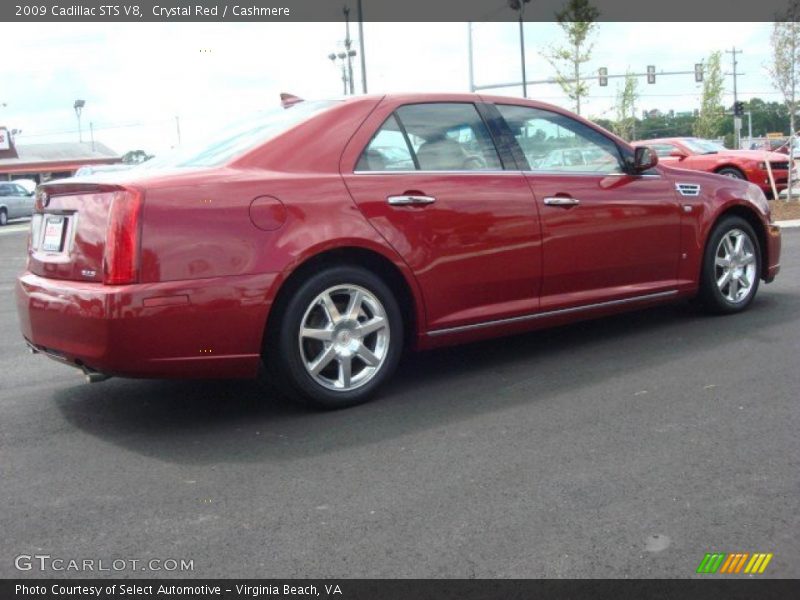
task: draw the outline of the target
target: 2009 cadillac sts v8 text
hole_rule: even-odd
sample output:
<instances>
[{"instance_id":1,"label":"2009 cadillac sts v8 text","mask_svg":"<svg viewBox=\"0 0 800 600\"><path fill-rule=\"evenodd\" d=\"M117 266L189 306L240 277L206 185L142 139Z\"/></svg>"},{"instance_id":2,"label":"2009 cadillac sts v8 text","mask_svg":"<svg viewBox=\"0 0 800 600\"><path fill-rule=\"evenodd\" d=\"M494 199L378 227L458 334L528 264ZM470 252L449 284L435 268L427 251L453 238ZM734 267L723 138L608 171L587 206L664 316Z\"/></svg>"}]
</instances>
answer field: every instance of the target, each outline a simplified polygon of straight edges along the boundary
<instances>
[{"instance_id":1,"label":"2009 cadillac sts v8 text","mask_svg":"<svg viewBox=\"0 0 800 600\"><path fill-rule=\"evenodd\" d=\"M520 332L696 296L714 313L735 313L751 305L761 279L769 283L779 271L780 234L761 189L745 181L663 166L650 148L637 148L561 108L526 100L476 95L423 95L362 96L346 100L289 103L206 145L129 171L47 183L38 189L26 272L19 277L16 291L23 335L32 349L83 369L90 381L112 375L131 377L255 377L261 361L292 396L326 408L346 406L366 400L394 370L404 348L422 349Z\"/></svg>"}]
</instances>

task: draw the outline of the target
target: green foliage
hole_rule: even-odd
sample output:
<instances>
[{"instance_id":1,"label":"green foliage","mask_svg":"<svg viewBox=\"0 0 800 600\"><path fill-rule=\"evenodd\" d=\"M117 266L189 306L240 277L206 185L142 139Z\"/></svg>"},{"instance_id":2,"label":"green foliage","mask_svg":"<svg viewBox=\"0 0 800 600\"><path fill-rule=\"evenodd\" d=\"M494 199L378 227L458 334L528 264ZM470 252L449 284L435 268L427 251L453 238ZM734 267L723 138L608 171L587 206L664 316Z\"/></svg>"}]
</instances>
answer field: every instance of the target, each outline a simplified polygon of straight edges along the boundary
<instances>
[{"instance_id":1,"label":"green foliage","mask_svg":"<svg viewBox=\"0 0 800 600\"><path fill-rule=\"evenodd\" d=\"M800 22L800 0L790 0L787 11L774 22L771 40L773 55L773 62L770 69L770 74L774 84L782 93L789 112L790 126L790 134L795 135L797 130L795 120L798 107L797 96L797 88L800 81ZM789 170L787 189L788 187L787 200L792 196L794 185L792 179L792 170Z\"/></svg>"},{"instance_id":2,"label":"green foliage","mask_svg":"<svg viewBox=\"0 0 800 600\"><path fill-rule=\"evenodd\" d=\"M772 80L775 85L782 93L788 109L792 126L794 129L794 115L797 111L797 88L800 83L800 24L798 20L800 16L800 0L792 0L783 21L776 21L773 25L773 30L771 38L773 61L769 69Z\"/></svg>"},{"instance_id":3,"label":"green foliage","mask_svg":"<svg viewBox=\"0 0 800 600\"><path fill-rule=\"evenodd\" d=\"M638 98L638 79L631 72L627 72L623 85L617 89L616 106L615 105L616 117L612 130L619 136L628 141L632 140L635 134L636 126L636 112L635 105Z\"/></svg>"},{"instance_id":4,"label":"green foliage","mask_svg":"<svg viewBox=\"0 0 800 600\"><path fill-rule=\"evenodd\" d=\"M636 139L649 139L661 137L684 137L693 136L697 117L693 112L679 113L653 111L644 118L636 118L631 130L635 131ZM763 137L772 132L781 132L788 136L789 126L789 111L784 103L753 98L745 103L745 111L752 114L752 129L754 137ZM713 138L725 137L728 145L732 144L733 134L732 118L724 118L720 130ZM620 135L619 116L615 120L604 118L593 118L592 121L604 128ZM748 131L748 116L743 118L743 133Z\"/></svg>"},{"instance_id":5,"label":"green foliage","mask_svg":"<svg viewBox=\"0 0 800 600\"><path fill-rule=\"evenodd\" d=\"M576 113L581 114L581 99L588 96L588 83L580 80L581 74L581 66L590 60L593 46L589 39L597 26L596 21L600 14L599 10L586 0L568 0L563 9L555 14L556 19L566 38L566 45L555 48L543 54L544 58L551 64L556 71L556 80L566 95L575 102Z\"/></svg>"},{"instance_id":6,"label":"green foliage","mask_svg":"<svg viewBox=\"0 0 800 600\"><path fill-rule=\"evenodd\" d=\"M716 51L711 53L706 64L701 104L699 115L694 124L693 131L695 136L703 138L717 138L720 134L725 116L725 112L722 103L722 99L724 91L724 77L721 67L721 51Z\"/></svg>"}]
</instances>

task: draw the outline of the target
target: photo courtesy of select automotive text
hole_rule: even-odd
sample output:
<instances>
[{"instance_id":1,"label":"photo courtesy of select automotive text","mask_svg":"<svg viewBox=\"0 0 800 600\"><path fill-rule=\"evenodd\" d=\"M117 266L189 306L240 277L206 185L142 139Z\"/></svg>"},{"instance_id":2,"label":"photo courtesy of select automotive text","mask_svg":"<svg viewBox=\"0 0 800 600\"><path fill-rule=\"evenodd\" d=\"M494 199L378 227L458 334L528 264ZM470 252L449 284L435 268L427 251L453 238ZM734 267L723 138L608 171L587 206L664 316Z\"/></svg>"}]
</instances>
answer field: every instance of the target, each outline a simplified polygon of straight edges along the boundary
<instances>
[{"instance_id":1,"label":"photo courtesy of select automotive text","mask_svg":"<svg viewBox=\"0 0 800 600\"><path fill-rule=\"evenodd\" d=\"M458 600L792 600L800 597L800 0L634 2L617 0L11 0L0 4L4 52L0 64L0 600L182 599Z\"/></svg>"}]
</instances>

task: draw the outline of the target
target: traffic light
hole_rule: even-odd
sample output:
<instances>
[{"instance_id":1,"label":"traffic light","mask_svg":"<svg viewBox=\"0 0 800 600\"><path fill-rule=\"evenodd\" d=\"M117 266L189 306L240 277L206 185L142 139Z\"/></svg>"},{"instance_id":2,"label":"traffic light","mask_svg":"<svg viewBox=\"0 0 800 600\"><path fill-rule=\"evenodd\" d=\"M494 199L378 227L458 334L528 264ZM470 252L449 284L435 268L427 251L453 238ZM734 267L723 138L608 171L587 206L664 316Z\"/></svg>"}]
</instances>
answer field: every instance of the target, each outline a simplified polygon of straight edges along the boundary
<instances>
[{"instance_id":1,"label":"traffic light","mask_svg":"<svg viewBox=\"0 0 800 600\"><path fill-rule=\"evenodd\" d=\"M701 63L696 63L695 65L694 72L695 82L702 82L704 75L704 68L703 70L704 65Z\"/></svg>"},{"instance_id":2,"label":"traffic light","mask_svg":"<svg viewBox=\"0 0 800 600\"><path fill-rule=\"evenodd\" d=\"M605 66L601 68L599 68L598 72L599 86L603 86L603 87L608 85L608 70Z\"/></svg>"},{"instance_id":3,"label":"traffic light","mask_svg":"<svg viewBox=\"0 0 800 600\"><path fill-rule=\"evenodd\" d=\"M738 117L742 117L743 116L745 111L744 106L744 102L742 101L736 101L734 104L734 116Z\"/></svg>"},{"instance_id":4,"label":"traffic light","mask_svg":"<svg viewBox=\"0 0 800 600\"><path fill-rule=\"evenodd\" d=\"M655 66L651 65L647 66L647 83L650 84L654 84L656 81Z\"/></svg>"}]
</instances>

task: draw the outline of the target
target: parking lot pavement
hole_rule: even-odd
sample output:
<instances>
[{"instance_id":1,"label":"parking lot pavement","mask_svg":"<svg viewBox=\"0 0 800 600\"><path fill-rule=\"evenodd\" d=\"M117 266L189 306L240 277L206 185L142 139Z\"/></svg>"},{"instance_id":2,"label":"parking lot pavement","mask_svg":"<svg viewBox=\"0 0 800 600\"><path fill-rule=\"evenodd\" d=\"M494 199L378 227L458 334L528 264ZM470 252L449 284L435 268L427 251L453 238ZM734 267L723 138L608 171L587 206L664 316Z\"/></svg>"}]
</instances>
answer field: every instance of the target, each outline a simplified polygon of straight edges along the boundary
<instances>
[{"instance_id":1,"label":"parking lot pavement","mask_svg":"<svg viewBox=\"0 0 800 600\"><path fill-rule=\"evenodd\" d=\"M73 370L26 352L18 333L12 294L14 276L23 266L24 234L0 237L0 499L0 576L42 576L35 571L19 572L13 567L16 555L42 553L68 559L193 559L196 577L690 577L707 551L775 553L764 576L797 577L800 560L800 435L798 394L800 338L800 230L784 232L783 270L776 282L762 288L751 310L735 317L705 317L687 303L493 342L410 356L379 401L350 410L322 414L300 410L251 381L185 382L114 380L87 386ZM124 571L116 575L165 575Z\"/></svg>"}]
</instances>

